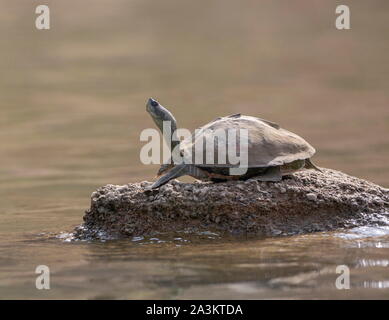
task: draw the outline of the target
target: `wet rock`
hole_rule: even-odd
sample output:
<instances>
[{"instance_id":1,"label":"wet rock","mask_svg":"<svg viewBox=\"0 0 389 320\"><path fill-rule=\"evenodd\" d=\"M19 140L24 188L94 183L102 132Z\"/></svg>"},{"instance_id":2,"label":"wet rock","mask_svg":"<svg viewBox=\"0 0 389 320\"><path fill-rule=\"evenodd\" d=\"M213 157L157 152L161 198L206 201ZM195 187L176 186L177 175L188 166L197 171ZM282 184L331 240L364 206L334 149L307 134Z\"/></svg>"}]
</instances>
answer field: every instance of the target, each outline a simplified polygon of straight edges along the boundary
<instances>
[{"instance_id":1,"label":"wet rock","mask_svg":"<svg viewBox=\"0 0 389 320\"><path fill-rule=\"evenodd\" d=\"M122 186L107 185L92 193L90 209L86 211L83 225L76 228L75 237L81 239L96 239L151 235L155 233L182 230L197 232L214 230L220 232L268 235L288 235L309 232L322 231L366 225L370 223L381 224L389 224L389 190L369 182L345 174L336 170L323 169L323 173L310 170L295 173L292 178L285 179L279 182L261 182L253 178L246 181L219 183L201 182L183 183L176 180L156 190L150 190L151 183L146 181Z\"/></svg>"}]
</instances>

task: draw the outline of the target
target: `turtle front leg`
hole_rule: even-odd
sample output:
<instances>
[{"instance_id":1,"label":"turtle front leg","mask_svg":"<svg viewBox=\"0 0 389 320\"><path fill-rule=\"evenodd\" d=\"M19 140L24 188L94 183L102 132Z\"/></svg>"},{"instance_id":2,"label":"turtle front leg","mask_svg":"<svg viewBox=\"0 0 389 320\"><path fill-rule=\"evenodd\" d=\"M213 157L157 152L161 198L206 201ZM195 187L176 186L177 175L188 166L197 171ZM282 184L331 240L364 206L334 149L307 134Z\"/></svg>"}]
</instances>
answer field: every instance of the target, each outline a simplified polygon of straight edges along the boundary
<instances>
[{"instance_id":1,"label":"turtle front leg","mask_svg":"<svg viewBox=\"0 0 389 320\"><path fill-rule=\"evenodd\" d=\"M165 184L171 180L185 175L189 175L197 179L204 180L208 180L209 176L207 172L203 170L200 169L194 165L185 164L175 165L172 169L169 170L156 181L151 187L153 189L157 188Z\"/></svg>"}]
</instances>

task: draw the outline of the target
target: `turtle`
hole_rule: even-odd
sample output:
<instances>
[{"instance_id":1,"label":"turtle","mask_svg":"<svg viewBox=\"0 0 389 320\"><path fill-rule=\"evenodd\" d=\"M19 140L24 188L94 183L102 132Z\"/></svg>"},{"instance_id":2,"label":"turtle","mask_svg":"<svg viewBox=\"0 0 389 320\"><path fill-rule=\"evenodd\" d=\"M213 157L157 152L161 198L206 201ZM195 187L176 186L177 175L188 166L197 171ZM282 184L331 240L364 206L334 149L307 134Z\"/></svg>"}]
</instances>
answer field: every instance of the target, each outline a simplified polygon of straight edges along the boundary
<instances>
[{"instance_id":1,"label":"turtle","mask_svg":"<svg viewBox=\"0 0 389 320\"><path fill-rule=\"evenodd\" d=\"M316 153L315 149L306 141L296 134L282 128L277 123L256 117L243 115L239 113L218 118L214 120L195 131L190 139L186 139L180 142L174 135L177 128L177 122L171 112L164 107L156 100L149 98L146 105L146 110L151 116L157 126L163 134L166 141L171 147L172 152L178 149L181 157L186 150L194 147L196 140L207 138L214 139L216 130L247 129L248 134L247 151L247 169L241 174L231 174L231 168L235 166L229 162L210 164L202 162L201 164L184 162L176 164L172 161L166 164L162 164L157 174L158 180L152 185L151 189L158 188L173 179L187 175L203 181L223 182L230 180L244 180L255 177L259 181L279 182L286 176L303 169L312 169L322 172L318 167L313 164L310 158ZM163 121L168 121L172 124L170 132L163 132ZM217 154L217 144L213 151Z\"/></svg>"}]
</instances>

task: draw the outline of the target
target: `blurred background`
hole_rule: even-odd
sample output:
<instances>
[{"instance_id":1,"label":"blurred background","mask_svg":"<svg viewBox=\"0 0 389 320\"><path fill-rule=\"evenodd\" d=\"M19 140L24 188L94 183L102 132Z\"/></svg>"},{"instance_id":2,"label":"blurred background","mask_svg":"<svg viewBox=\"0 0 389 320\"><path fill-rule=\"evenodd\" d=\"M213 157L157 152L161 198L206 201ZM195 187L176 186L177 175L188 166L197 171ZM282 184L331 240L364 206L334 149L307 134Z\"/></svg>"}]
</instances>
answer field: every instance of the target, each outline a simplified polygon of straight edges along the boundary
<instances>
[{"instance_id":1,"label":"blurred background","mask_svg":"<svg viewBox=\"0 0 389 320\"><path fill-rule=\"evenodd\" d=\"M302 136L316 148L317 152L313 159L317 165L340 170L389 188L388 158L389 154L389 42L388 38L389 2L384 0L364 1L345 1L298 0L294 1L254 0L241 1L227 0L195 1L169 0L59 1L49 0L42 2L1 0L0 31L2 42L0 56L0 231L3 240L20 240L20 234L69 230L81 222L84 209L88 208L90 193L103 184L119 184L152 179L158 166L144 166L139 159L139 152L143 144L139 140L140 131L155 125L145 111L146 100L153 96L174 113L180 127L193 129L219 116L238 112L271 120ZM335 25L335 7L340 4L349 4L351 11L351 30L336 30ZM51 30L35 29L35 8L39 3L48 5L51 12Z\"/></svg>"}]
</instances>

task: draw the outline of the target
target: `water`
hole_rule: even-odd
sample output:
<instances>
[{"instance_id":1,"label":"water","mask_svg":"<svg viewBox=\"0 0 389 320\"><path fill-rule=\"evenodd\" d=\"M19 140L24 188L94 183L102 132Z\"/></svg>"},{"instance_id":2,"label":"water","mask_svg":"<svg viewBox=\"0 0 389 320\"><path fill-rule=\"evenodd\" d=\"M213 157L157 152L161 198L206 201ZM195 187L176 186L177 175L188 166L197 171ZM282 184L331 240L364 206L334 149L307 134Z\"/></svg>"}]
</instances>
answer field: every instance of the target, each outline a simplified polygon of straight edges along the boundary
<instances>
[{"instance_id":1,"label":"water","mask_svg":"<svg viewBox=\"0 0 389 320\"><path fill-rule=\"evenodd\" d=\"M146 99L152 95L172 110L181 127L194 128L218 116L240 112L275 121L306 138L318 150L314 160L318 165L344 171L387 187L389 183L388 157L389 97L388 83L389 69L387 26L389 14L387 1L352 4L352 30L344 33L333 28L335 1L315 2L296 1L293 5L274 1L249 1L244 4L233 1L210 1L204 4L168 0L158 5L155 1L113 1L109 4L93 1L52 2L52 30L34 31L33 24L35 2L31 1L18 2L1 0L0 30L4 44L0 53L0 164L0 298L272 298L389 298L389 234L387 228L370 226L355 229L278 238L222 237L213 233L192 235L183 233L158 235L153 238L137 238L119 241L93 242L68 241L70 232L81 223L84 210L88 208L90 195L97 187L108 183L121 184L154 178L157 166L143 166L139 160L139 131L154 125L145 110ZM35 289L35 267L46 264L51 270L51 290ZM336 290L335 283L339 264L350 267L350 290Z\"/></svg>"},{"instance_id":2,"label":"water","mask_svg":"<svg viewBox=\"0 0 389 320\"><path fill-rule=\"evenodd\" d=\"M258 239L239 238L221 239L214 235L162 235L154 238L132 239L125 241L87 242L68 242L56 238L51 235L26 235L11 243L3 240L0 250L2 254L1 271L2 284L0 293L3 298L76 298L89 299L110 298L139 299L236 298L248 299L271 298L388 298L389 236L347 239L332 232L290 237ZM51 290L35 290L35 267L41 264L49 265L51 272ZM338 290L335 286L336 278L340 275L335 272L338 265L347 265L350 269L350 290Z\"/></svg>"}]
</instances>

